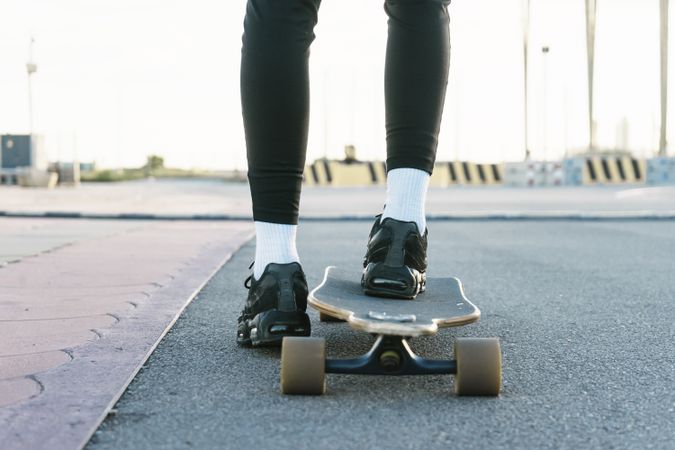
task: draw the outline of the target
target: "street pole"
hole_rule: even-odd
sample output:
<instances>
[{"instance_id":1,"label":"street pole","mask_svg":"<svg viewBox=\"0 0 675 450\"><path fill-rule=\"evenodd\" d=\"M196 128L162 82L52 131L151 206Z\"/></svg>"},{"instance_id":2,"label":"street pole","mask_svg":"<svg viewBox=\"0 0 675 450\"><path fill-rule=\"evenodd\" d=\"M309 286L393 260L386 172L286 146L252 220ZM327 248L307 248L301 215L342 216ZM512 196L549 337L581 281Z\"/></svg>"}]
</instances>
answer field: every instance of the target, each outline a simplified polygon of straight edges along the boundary
<instances>
[{"instance_id":1,"label":"street pole","mask_svg":"<svg viewBox=\"0 0 675 450\"><path fill-rule=\"evenodd\" d=\"M329 78L329 69L324 67L323 78L323 113L324 127L323 158L327 159L328 152L329 132L329 116L328 98L329 92L328 86Z\"/></svg>"},{"instance_id":2,"label":"street pole","mask_svg":"<svg viewBox=\"0 0 675 450\"><path fill-rule=\"evenodd\" d=\"M28 98L29 106L29 130L31 137L34 133L33 112L32 85L32 76L37 70L37 66L33 60L33 48L35 40L32 36L30 40L29 53L29 59L26 65L27 72L28 78Z\"/></svg>"},{"instance_id":3,"label":"street pole","mask_svg":"<svg viewBox=\"0 0 675 450\"><path fill-rule=\"evenodd\" d=\"M548 162L548 112L548 105L548 55L551 47L547 46L542 47L543 63L543 88L542 101L543 105L541 114L542 120L542 148L544 156L543 159Z\"/></svg>"},{"instance_id":4,"label":"street pole","mask_svg":"<svg viewBox=\"0 0 675 450\"><path fill-rule=\"evenodd\" d=\"M460 149L462 144L460 130L462 129L462 125L461 118L462 120L461 99L460 95L463 91L462 90L461 80L456 76L455 81L456 91L458 96L456 102L454 103L455 107L455 130L454 134L455 144L454 161L459 161L460 153Z\"/></svg>"},{"instance_id":5,"label":"street pole","mask_svg":"<svg viewBox=\"0 0 675 450\"><path fill-rule=\"evenodd\" d=\"M594 152L596 148L596 128L594 118L594 106L593 102L594 80L594 63L595 43L596 21L596 0L585 0L586 6L586 26L587 48L588 89L588 107L589 129L589 151Z\"/></svg>"},{"instance_id":6,"label":"street pole","mask_svg":"<svg viewBox=\"0 0 675 450\"><path fill-rule=\"evenodd\" d=\"M530 151L528 143L528 124L529 120L528 115L528 56L529 32L530 0L523 0L523 40L524 62L524 137L525 159L526 161L530 159Z\"/></svg>"},{"instance_id":7,"label":"street pole","mask_svg":"<svg viewBox=\"0 0 675 450\"><path fill-rule=\"evenodd\" d=\"M357 92L357 77L356 68L351 69L350 102L350 124L349 137L350 141L349 145L355 145L356 114Z\"/></svg>"},{"instance_id":8,"label":"street pole","mask_svg":"<svg viewBox=\"0 0 675 450\"><path fill-rule=\"evenodd\" d=\"M669 0L660 0L660 66L661 90L660 94L661 108L661 114L660 135L658 156L666 156L667 148L667 109L668 87L668 33L669 11Z\"/></svg>"}]
</instances>

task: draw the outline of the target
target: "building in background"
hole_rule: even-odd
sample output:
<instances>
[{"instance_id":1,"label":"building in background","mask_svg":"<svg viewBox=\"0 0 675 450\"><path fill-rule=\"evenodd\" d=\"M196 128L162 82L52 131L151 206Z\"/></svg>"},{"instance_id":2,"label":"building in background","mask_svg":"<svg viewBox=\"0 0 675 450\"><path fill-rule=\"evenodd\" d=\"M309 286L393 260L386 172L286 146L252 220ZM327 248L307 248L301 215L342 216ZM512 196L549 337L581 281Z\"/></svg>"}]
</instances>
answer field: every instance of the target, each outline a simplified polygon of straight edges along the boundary
<instances>
[{"instance_id":1,"label":"building in background","mask_svg":"<svg viewBox=\"0 0 675 450\"><path fill-rule=\"evenodd\" d=\"M0 136L0 181L4 184L18 184L18 175L23 171L29 170L46 172L48 164L44 147L44 138L40 135L19 135L8 134Z\"/></svg>"}]
</instances>

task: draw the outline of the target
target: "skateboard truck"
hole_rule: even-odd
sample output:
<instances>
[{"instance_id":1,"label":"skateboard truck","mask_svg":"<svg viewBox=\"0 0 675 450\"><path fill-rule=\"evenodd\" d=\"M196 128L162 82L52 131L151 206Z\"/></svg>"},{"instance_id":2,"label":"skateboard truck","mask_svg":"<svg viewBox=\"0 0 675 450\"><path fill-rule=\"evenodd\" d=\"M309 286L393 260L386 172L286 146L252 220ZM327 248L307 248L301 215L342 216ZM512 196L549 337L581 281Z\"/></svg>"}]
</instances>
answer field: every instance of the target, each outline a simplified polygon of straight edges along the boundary
<instances>
[{"instance_id":1,"label":"skateboard truck","mask_svg":"<svg viewBox=\"0 0 675 450\"><path fill-rule=\"evenodd\" d=\"M410 347L406 338L399 336L391 336L379 335L372 347L367 353L359 357L348 359L326 359L325 364L325 372L343 374L390 375L418 375L441 374L456 374L457 370L456 360L432 360L423 358L415 354Z\"/></svg>"},{"instance_id":2,"label":"skateboard truck","mask_svg":"<svg viewBox=\"0 0 675 450\"><path fill-rule=\"evenodd\" d=\"M401 336L379 334L370 350L362 356L348 359L326 359L325 339L314 337L284 337L281 355L281 391L285 394L320 395L325 394L326 384L325 373L368 375L426 375L449 374L455 375L454 390L457 395L482 395L495 396L499 394L501 382L501 353L498 338L455 338L454 360L434 360L422 358L414 353L409 346L407 337Z\"/></svg>"}]
</instances>

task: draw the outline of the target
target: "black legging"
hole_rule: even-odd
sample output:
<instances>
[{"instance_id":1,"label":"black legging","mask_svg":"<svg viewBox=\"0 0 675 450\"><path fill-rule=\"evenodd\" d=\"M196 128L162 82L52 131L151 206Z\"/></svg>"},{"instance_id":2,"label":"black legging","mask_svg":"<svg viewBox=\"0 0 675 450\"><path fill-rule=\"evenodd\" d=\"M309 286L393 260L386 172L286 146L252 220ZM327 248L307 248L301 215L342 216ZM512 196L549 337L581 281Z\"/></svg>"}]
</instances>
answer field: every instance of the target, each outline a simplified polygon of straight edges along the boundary
<instances>
[{"instance_id":1,"label":"black legging","mask_svg":"<svg viewBox=\"0 0 675 450\"><path fill-rule=\"evenodd\" d=\"M305 163L309 120L309 47L315 37L313 29L316 24L320 0L248 0L244 25L241 71L241 91L248 160L248 176L252 195L254 220L275 223L297 224L302 177ZM389 19L385 72L386 135L387 143L387 169L416 168L432 173L448 77L450 50L448 6L451 0L385 0L384 7Z\"/></svg>"}]
</instances>

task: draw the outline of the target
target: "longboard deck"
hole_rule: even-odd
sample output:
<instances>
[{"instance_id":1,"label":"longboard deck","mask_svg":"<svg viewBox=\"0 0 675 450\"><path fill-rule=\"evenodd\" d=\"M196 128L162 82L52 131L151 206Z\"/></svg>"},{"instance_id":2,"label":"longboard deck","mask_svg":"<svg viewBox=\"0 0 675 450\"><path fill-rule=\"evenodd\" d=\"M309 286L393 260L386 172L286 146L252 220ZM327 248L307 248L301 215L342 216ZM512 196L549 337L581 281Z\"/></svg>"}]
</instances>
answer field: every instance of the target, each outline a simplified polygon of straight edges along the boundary
<instances>
[{"instance_id":1,"label":"longboard deck","mask_svg":"<svg viewBox=\"0 0 675 450\"><path fill-rule=\"evenodd\" d=\"M461 281L457 278L427 278L426 292L419 294L415 300L407 300L376 297L365 295L360 284L361 273L330 266L325 271L323 282L310 293L308 301L311 306L323 313L348 322L352 328L369 333L411 337L435 334L440 328L464 325L477 321L480 317L480 310L465 297Z\"/></svg>"}]
</instances>

